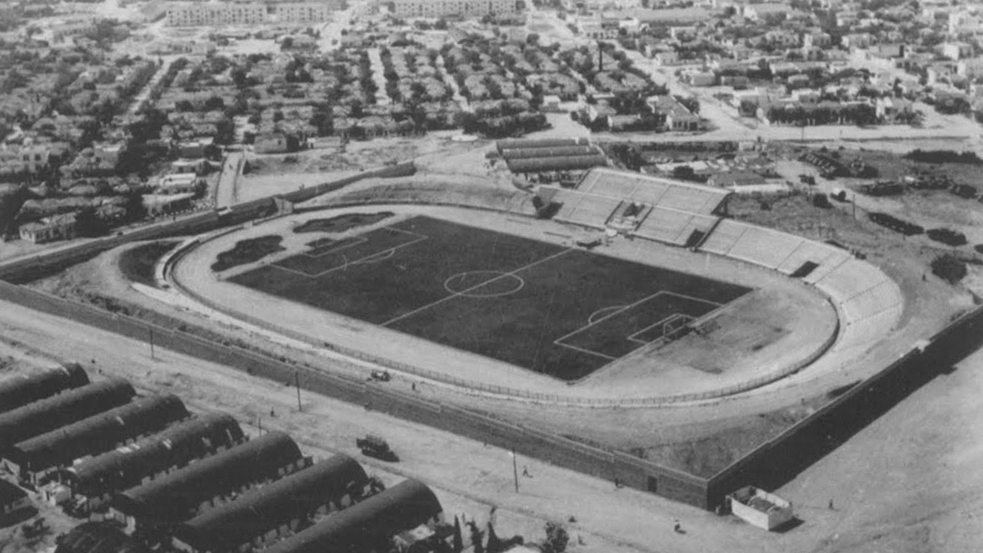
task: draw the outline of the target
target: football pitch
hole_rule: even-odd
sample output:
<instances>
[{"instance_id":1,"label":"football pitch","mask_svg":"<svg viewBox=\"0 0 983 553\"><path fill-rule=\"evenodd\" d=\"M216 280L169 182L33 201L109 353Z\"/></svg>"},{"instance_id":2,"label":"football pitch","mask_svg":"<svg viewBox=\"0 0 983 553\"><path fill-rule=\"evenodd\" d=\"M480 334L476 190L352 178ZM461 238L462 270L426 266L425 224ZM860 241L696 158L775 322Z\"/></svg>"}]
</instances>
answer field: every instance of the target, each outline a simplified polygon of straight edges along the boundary
<instances>
[{"instance_id":1,"label":"football pitch","mask_svg":"<svg viewBox=\"0 0 983 553\"><path fill-rule=\"evenodd\" d=\"M499 360L567 381L579 379L651 342L663 339L665 332L714 311L749 292L749 288L584 251L427 217L419 216L343 239L319 238L309 243L306 251L232 277L229 281L272 295Z\"/></svg>"}]
</instances>

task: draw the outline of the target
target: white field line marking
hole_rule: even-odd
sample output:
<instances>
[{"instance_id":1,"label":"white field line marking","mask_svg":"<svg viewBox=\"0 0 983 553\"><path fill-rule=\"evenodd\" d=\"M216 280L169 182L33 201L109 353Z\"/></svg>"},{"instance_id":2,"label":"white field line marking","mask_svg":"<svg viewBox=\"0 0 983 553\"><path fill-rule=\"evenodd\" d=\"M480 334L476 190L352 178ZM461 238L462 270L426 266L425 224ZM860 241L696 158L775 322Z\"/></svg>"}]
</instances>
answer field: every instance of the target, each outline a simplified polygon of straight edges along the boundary
<instances>
[{"instance_id":1,"label":"white field line marking","mask_svg":"<svg viewBox=\"0 0 983 553\"><path fill-rule=\"evenodd\" d=\"M390 251L395 251L412 245L429 238L428 236L397 229L393 229L402 233L412 235L417 237L416 239L408 242L367 255L355 260L346 260L346 264L328 269L320 273L312 274L282 266L277 263L273 263L269 265L279 269L307 277L312 279L319 278L327 274L340 270L344 270L351 264L356 264Z\"/></svg>"},{"instance_id":2,"label":"white field line marking","mask_svg":"<svg viewBox=\"0 0 983 553\"><path fill-rule=\"evenodd\" d=\"M614 361L618 359L614 357L591 350L574 346L567 344L555 342L553 344L563 347L567 348L584 353L592 355L606 359L610 361Z\"/></svg>"},{"instance_id":3,"label":"white field line marking","mask_svg":"<svg viewBox=\"0 0 983 553\"><path fill-rule=\"evenodd\" d=\"M315 255L309 252L315 250L319 250L322 248L318 246L312 247L309 251L301 253L301 255L316 259L342 250L350 248L369 241L361 235L340 240L338 240L346 242L339 245L326 244L326 246L334 246L329 249Z\"/></svg>"},{"instance_id":4,"label":"white field line marking","mask_svg":"<svg viewBox=\"0 0 983 553\"><path fill-rule=\"evenodd\" d=\"M443 298L398 316L380 325L384 327L422 311L460 296L465 295L474 290L501 279L511 276L518 276L517 273L543 263L555 259L574 250L570 248L538 260L509 272L504 272L499 275Z\"/></svg>"}]
</instances>

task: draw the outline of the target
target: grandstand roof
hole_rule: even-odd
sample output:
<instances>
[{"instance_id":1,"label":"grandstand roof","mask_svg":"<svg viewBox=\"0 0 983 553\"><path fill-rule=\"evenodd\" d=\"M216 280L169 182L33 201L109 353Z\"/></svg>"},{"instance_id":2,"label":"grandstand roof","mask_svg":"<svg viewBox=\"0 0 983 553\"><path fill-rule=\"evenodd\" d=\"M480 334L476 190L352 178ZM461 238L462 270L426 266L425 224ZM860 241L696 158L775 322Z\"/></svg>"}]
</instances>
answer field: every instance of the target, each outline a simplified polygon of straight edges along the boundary
<instances>
[{"instance_id":1,"label":"grandstand roof","mask_svg":"<svg viewBox=\"0 0 983 553\"><path fill-rule=\"evenodd\" d=\"M148 549L135 539L127 536L119 529L110 523L102 522L86 522L69 531L63 536L59 538L55 553L149 553Z\"/></svg>"},{"instance_id":2,"label":"grandstand roof","mask_svg":"<svg viewBox=\"0 0 983 553\"><path fill-rule=\"evenodd\" d=\"M20 375L0 382L0 413L7 412L44 398L51 396L67 389L83 386L89 382L88 378L84 370L77 364L71 363L60 367L25 375Z\"/></svg>"},{"instance_id":3,"label":"grandstand roof","mask_svg":"<svg viewBox=\"0 0 983 553\"><path fill-rule=\"evenodd\" d=\"M579 170L607 165L607 158L599 154L593 155L583 155L528 158L507 160L508 168L515 173L526 173L550 171Z\"/></svg>"},{"instance_id":4,"label":"grandstand roof","mask_svg":"<svg viewBox=\"0 0 983 553\"><path fill-rule=\"evenodd\" d=\"M337 500L344 496L355 486L362 486L367 480L367 475L357 461L346 455L338 455L265 486L251 491L233 501L209 510L176 528L175 536L200 551L229 551L259 535L296 519L305 517L327 503Z\"/></svg>"},{"instance_id":5,"label":"grandstand roof","mask_svg":"<svg viewBox=\"0 0 983 553\"><path fill-rule=\"evenodd\" d=\"M500 153L505 150L514 149L545 148L550 148L568 146L589 145L591 141L587 138L557 138L555 139L540 139L536 140L526 139L511 139L501 140L496 143L497 148Z\"/></svg>"},{"instance_id":6,"label":"grandstand roof","mask_svg":"<svg viewBox=\"0 0 983 553\"><path fill-rule=\"evenodd\" d=\"M170 423L188 417L188 412L178 396L164 395L144 398L84 419L77 422L15 444L9 454L10 458L24 469L35 471L66 464L78 458L107 450L130 439L164 427Z\"/></svg>"},{"instance_id":7,"label":"grandstand roof","mask_svg":"<svg viewBox=\"0 0 983 553\"><path fill-rule=\"evenodd\" d=\"M115 378L86 385L21 407L0 415L0 452L5 452L16 443L71 423L81 418L87 417L126 403L135 395L135 391L127 381Z\"/></svg>"},{"instance_id":8,"label":"grandstand roof","mask_svg":"<svg viewBox=\"0 0 983 553\"><path fill-rule=\"evenodd\" d=\"M389 537L397 533L414 528L436 516L443 510L434 493L424 484L415 480L408 480L328 517L317 524L293 536L266 549L264 553L321 553L325 551L346 550L359 543L364 543L367 538Z\"/></svg>"},{"instance_id":9,"label":"grandstand roof","mask_svg":"<svg viewBox=\"0 0 983 553\"><path fill-rule=\"evenodd\" d=\"M207 458L201 460L142 485L130 489L116 495L112 504L119 510L151 524L183 521L203 502L246 484L252 483L276 474L279 469L302 459L301 453L296 443L284 432L271 432Z\"/></svg>"},{"instance_id":10,"label":"grandstand roof","mask_svg":"<svg viewBox=\"0 0 983 553\"><path fill-rule=\"evenodd\" d=\"M176 466L180 467L192 460L202 457L221 447L228 447L243 440L243 434L237 421L226 413L208 413L169 427L157 434L86 460L65 470L65 479L71 483L75 492L85 495L99 495L124 489L139 484L143 478Z\"/></svg>"},{"instance_id":11,"label":"grandstand roof","mask_svg":"<svg viewBox=\"0 0 983 553\"><path fill-rule=\"evenodd\" d=\"M651 205L662 208L707 215L714 213L733 192L729 190L703 185L608 168L599 167L591 170L577 186L577 191Z\"/></svg>"}]
</instances>

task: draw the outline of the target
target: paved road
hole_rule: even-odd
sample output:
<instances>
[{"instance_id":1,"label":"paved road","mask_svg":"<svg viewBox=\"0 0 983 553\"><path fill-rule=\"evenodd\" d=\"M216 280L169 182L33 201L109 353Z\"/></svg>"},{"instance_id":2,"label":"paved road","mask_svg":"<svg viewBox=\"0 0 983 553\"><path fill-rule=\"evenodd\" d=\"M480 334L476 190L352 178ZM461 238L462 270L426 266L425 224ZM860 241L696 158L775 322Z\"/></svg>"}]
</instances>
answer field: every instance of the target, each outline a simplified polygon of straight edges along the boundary
<instances>
[{"instance_id":1,"label":"paved road","mask_svg":"<svg viewBox=\"0 0 983 553\"><path fill-rule=\"evenodd\" d=\"M238 203L238 179L243 167L244 159L244 154L241 152L232 152L226 158L223 163L222 171L217 184L215 194L217 208L230 207Z\"/></svg>"}]
</instances>

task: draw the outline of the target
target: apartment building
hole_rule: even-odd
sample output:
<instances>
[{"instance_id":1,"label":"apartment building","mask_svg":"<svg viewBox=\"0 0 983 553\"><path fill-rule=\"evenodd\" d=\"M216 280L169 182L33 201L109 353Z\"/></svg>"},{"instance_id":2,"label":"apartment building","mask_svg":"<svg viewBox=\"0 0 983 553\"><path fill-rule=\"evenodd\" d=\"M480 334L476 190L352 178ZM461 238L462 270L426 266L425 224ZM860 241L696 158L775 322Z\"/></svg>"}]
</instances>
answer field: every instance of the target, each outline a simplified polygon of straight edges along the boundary
<instances>
[{"instance_id":1,"label":"apartment building","mask_svg":"<svg viewBox=\"0 0 983 553\"><path fill-rule=\"evenodd\" d=\"M399 17L422 17L435 18L454 15L467 17L474 16L513 14L517 12L516 0L395 0L395 15Z\"/></svg>"}]
</instances>

